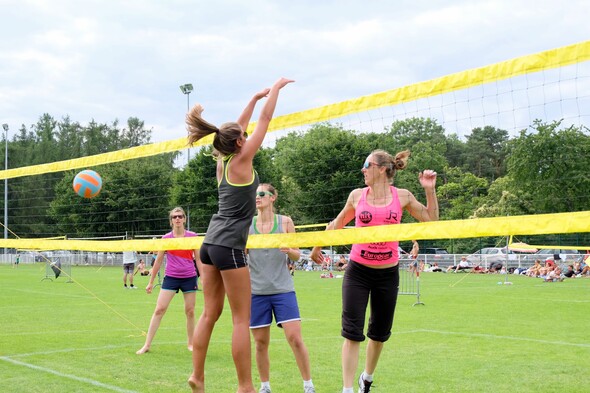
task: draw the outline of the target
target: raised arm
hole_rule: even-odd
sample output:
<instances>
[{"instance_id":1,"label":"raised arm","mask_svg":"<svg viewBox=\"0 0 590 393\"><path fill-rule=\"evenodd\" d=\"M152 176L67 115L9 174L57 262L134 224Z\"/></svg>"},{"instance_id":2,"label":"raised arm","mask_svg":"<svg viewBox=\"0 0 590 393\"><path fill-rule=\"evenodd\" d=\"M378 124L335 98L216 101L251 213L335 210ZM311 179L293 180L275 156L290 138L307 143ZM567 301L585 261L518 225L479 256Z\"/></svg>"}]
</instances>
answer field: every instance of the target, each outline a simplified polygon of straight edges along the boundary
<instances>
[{"instance_id":1,"label":"raised arm","mask_svg":"<svg viewBox=\"0 0 590 393\"><path fill-rule=\"evenodd\" d=\"M427 204L425 206L417 200L412 193L407 190L400 190L400 201L402 205L413 217L422 222L431 221L435 221L439 219L439 210L435 187L437 173L431 170L425 170L419 174L419 180L426 193Z\"/></svg>"},{"instance_id":2,"label":"raised arm","mask_svg":"<svg viewBox=\"0 0 590 393\"><path fill-rule=\"evenodd\" d=\"M241 155L246 159L252 159L262 144L265 137L270 122L273 116L278 98L279 92L283 87L290 83L295 82L292 80L284 78L280 78L270 89L267 100L262 109L256 126L251 136L247 140L241 150Z\"/></svg>"},{"instance_id":3,"label":"raised arm","mask_svg":"<svg viewBox=\"0 0 590 393\"><path fill-rule=\"evenodd\" d=\"M261 91L255 94L248 103L239 117L237 122L244 132L247 128L250 122L253 111L258 101L263 98L267 96L270 91L270 88L266 88Z\"/></svg>"}]
</instances>

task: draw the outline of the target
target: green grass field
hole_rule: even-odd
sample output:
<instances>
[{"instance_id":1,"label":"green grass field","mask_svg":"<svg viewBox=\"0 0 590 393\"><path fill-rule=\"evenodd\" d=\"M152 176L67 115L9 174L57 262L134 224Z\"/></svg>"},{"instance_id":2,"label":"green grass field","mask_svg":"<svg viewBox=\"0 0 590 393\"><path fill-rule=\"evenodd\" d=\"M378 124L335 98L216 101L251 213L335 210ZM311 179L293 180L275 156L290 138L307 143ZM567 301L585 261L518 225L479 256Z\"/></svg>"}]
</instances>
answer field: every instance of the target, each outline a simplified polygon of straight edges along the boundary
<instances>
[{"instance_id":1,"label":"green grass field","mask_svg":"<svg viewBox=\"0 0 590 393\"><path fill-rule=\"evenodd\" d=\"M509 276L514 285L498 285L504 276L487 275L426 273L421 276L421 296L424 306L414 306L416 296L404 295L399 298L392 338L386 345L375 375L374 392L588 392L590 384L590 279L571 279L561 283L544 283L539 279ZM61 277L54 281L45 280L45 265L0 266L0 392L188 392L186 380L191 371L191 354L186 350L185 323L181 296L176 296L163 320L150 353L138 357L134 352L142 346L157 295L144 293L147 277L135 277L140 290L122 289L122 268L72 267L73 284ZM303 320L303 334L310 353L313 378L318 393L340 393L342 388L340 366L340 295L341 279L320 279L318 272L297 272L295 278ZM213 334L206 366L207 392L230 393L236 392L236 379L230 352L231 318L227 306ZM275 393L302 392L302 383L292 355L281 330L273 328L271 350L271 384ZM197 296L197 316L202 308L202 291ZM254 384L259 387L258 375L253 363Z\"/></svg>"}]
</instances>

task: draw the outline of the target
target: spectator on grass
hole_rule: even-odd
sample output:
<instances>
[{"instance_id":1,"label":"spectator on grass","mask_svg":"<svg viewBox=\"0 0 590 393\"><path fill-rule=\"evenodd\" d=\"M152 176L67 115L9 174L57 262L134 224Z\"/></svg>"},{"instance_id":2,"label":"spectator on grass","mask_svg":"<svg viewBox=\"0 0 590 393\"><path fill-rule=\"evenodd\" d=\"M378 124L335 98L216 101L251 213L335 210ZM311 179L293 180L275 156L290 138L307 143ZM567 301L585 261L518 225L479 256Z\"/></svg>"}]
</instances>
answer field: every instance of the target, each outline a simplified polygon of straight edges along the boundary
<instances>
[{"instance_id":1,"label":"spectator on grass","mask_svg":"<svg viewBox=\"0 0 590 393\"><path fill-rule=\"evenodd\" d=\"M544 267L543 265L540 269L540 277L544 278L548 276L550 272L551 272L555 269L556 265L554 261L552 259L548 258L545 262Z\"/></svg>"},{"instance_id":2,"label":"spectator on grass","mask_svg":"<svg viewBox=\"0 0 590 393\"><path fill-rule=\"evenodd\" d=\"M577 274L576 277L590 276L590 267L588 266L588 262L590 262L587 258L584 263L584 261L583 261L579 263L579 266L577 270L576 271Z\"/></svg>"},{"instance_id":3,"label":"spectator on grass","mask_svg":"<svg viewBox=\"0 0 590 393\"><path fill-rule=\"evenodd\" d=\"M538 259L534 262L533 266L529 267L526 273L527 276L532 277L539 277L541 274L541 267L542 269L541 261Z\"/></svg>"},{"instance_id":4,"label":"spectator on grass","mask_svg":"<svg viewBox=\"0 0 590 393\"><path fill-rule=\"evenodd\" d=\"M439 266L437 262L434 262L430 269L431 272L441 272L443 271L441 267Z\"/></svg>"},{"instance_id":5,"label":"spectator on grass","mask_svg":"<svg viewBox=\"0 0 590 393\"><path fill-rule=\"evenodd\" d=\"M562 273L560 268L556 266L553 270L549 271L544 280L546 282L553 282L562 281L565 279L564 278L561 273Z\"/></svg>"},{"instance_id":6,"label":"spectator on grass","mask_svg":"<svg viewBox=\"0 0 590 393\"><path fill-rule=\"evenodd\" d=\"M141 276L146 276L150 274L150 271L146 269L145 268L145 262L142 260L144 259L140 259L137 267L134 273L135 276L138 272L139 272Z\"/></svg>"},{"instance_id":7,"label":"spectator on grass","mask_svg":"<svg viewBox=\"0 0 590 393\"><path fill-rule=\"evenodd\" d=\"M343 271L345 270L348 263L348 262L345 256L344 255L340 255L339 260L337 264L337 270L339 271Z\"/></svg>"},{"instance_id":8,"label":"spectator on grass","mask_svg":"<svg viewBox=\"0 0 590 393\"><path fill-rule=\"evenodd\" d=\"M494 261L496 262L491 262L489 267L488 269L488 273L499 273L504 269L503 264L503 263L499 261Z\"/></svg>"},{"instance_id":9,"label":"spectator on grass","mask_svg":"<svg viewBox=\"0 0 590 393\"><path fill-rule=\"evenodd\" d=\"M569 278L574 278L576 277L576 273L573 265L568 265L567 271L563 273L563 276Z\"/></svg>"},{"instance_id":10,"label":"spectator on grass","mask_svg":"<svg viewBox=\"0 0 590 393\"><path fill-rule=\"evenodd\" d=\"M447 269L447 272L458 272L458 271L470 268L469 264L465 256L463 256L458 264L456 265L449 266Z\"/></svg>"},{"instance_id":11,"label":"spectator on grass","mask_svg":"<svg viewBox=\"0 0 590 393\"><path fill-rule=\"evenodd\" d=\"M153 340L163 318L173 298L179 291L183 292L187 334L187 347L189 351L193 351L193 335L195 323L194 312L197 287L197 267L200 263L198 248L188 250L170 250L158 252L146 290L147 294L151 294L153 289L154 281L162 264L165 254L167 259L165 274L157 300L156 306L152 316L144 345L135 353L139 355L149 352ZM169 220L172 231L166 234L161 238L166 239L196 237L196 233L185 229L186 216L184 210L180 207L176 207L169 212Z\"/></svg>"},{"instance_id":12,"label":"spectator on grass","mask_svg":"<svg viewBox=\"0 0 590 393\"><path fill-rule=\"evenodd\" d=\"M465 256L463 256L457 266L456 265L455 273L459 272L461 270L466 270L471 268Z\"/></svg>"}]
</instances>

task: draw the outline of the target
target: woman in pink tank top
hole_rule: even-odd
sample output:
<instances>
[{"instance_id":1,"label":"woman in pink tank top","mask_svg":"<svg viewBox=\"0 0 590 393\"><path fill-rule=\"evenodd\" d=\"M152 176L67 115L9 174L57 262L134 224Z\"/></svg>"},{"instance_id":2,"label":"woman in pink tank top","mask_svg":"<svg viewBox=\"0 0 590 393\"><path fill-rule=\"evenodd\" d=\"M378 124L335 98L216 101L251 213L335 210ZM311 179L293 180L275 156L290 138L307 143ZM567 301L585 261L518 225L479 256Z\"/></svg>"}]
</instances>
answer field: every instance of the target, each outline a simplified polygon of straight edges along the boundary
<instances>
[{"instance_id":1,"label":"woman in pink tank top","mask_svg":"<svg viewBox=\"0 0 590 393\"><path fill-rule=\"evenodd\" d=\"M364 329L367 305L371 302L370 319L367 334L369 341L367 345L365 367L358 380L359 392L370 393L374 373L385 341L390 338L393 321L399 284L398 256L398 242L393 240L385 242L357 244L353 245L342 287L342 327L341 334L344 338L342 353L343 377L343 393L353 392L352 388L358 363L361 342L365 340ZM361 170L367 187L353 190L350 194L344 207L335 219L328 225L327 230L341 229L355 218L355 227L400 224L403 210L408 211L417 221L431 221L438 220L439 214L435 188L436 182L436 171L425 170L419 174L419 180L426 193L426 206L417 200L411 192L405 189L398 189L392 185L395 172L406 167L410 152L404 151L392 156L384 150L375 150L367 158ZM320 247L314 247L311 257L317 264L323 262ZM389 391L394 387L384 389Z\"/></svg>"}]
</instances>

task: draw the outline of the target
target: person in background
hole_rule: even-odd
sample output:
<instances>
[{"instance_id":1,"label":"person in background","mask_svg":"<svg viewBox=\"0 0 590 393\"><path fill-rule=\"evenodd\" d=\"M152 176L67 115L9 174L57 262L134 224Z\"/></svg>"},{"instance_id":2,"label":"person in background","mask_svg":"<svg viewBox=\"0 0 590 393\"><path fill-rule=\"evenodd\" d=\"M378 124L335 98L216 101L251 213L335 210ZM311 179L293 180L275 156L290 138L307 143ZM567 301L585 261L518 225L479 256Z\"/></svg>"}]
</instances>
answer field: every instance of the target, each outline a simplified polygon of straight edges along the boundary
<instances>
[{"instance_id":1,"label":"person in background","mask_svg":"<svg viewBox=\"0 0 590 393\"><path fill-rule=\"evenodd\" d=\"M303 341L301 331L301 319L294 286L293 280L288 271L288 261L298 260L300 256L300 249L286 247L278 249L249 249L248 258L252 288L252 299L250 325L250 329L255 341L256 355L256 361L261 383L260 393L271 393L270 380L270 361L269 352L271 323L274 315L277 326L282 328L293 353L303 381L303 393L316 393L311 377L311 371L308 351ZM270 184L262 184L257 188L256 205L258 213L253 219L249 234L266 234L291 233L295 232L294 224L290 217L274 213L274 204L278 196L277 190Z\"/></svg>"},{"instance_id":2,"label":"person in background","mask_svg":"<svg viewBox=\"0 0 590 393\"><path fill-rule=\"evenodd\" d=\"M343 393L353 393L353 382L359 359L360 343L365 340L364 330L367 307L370 301L370 314L367 335L369 339L366 349L365 367L358 380L359 392L366 393L371 391L374 373L385 342L390 338L399 287L399 243L395 241L357 244L353 245L342 287L342 327L341 334L344 338L342 353ZM419 174L419 180L426 193L427 206L419 202L409 190L396 188L392 184L396 171L406 168L410 152L402 151L393 156L383 150L375 150L367 157L361 170L366 187L353 190L350 194L344 208L328 226L327 230L341 229L355 218L355 227L401 224L403 210L408 211L417 221L429 221L438 220L439 212L435 188L436 182L436 171L426 170ZM323 258L319 247L314 247L310 257L320 264ZM395 391L392 387L383 391Z\"/></svg>"},{"instance_id":3,"label":"person in background","mask_svg":"<svg viewBox=\"0 0 590 393\"><path fill-rule=\"evenodd\" d=\"M337 270L339 271L343 271L345 270L348 263L348 262L345 256L344 255L340 255L339 260L337 264Z\"/></svg>"},{"instance_id":4,"label":"person in background","mask_svg":"<svg viewBox=\"0 0 590 393\"><path fill-rule=\"evenodd\" d=\"M152 342L160 325L161 321L174 297L179 291L183 291L184 309L186 317L187 347L189 351L193 351L193 335L195 323L194 313L197 287L197 276L195 262L199 267L200 263L198 248L187 250L170 250L158 252L146 290L146 294L151 294L153 289L155 277L157 276L165 255L167 260L164 279L161 286L154 312L151 318L144 345L135 353L141 355L150 351ZM169 239L191 237L197 237L196 233L185 229L186 216L184 210L180 207L176 207L169 212L170 224L172 231L164 235L161 239Z\"/></svg>"},{"instance_id":5,"label":"person in background","mask_svg":"<svg viewBox=\"0 0 590 393\"><path fill-rule=\"evenodd\" d=\"M144 263L143 259L140 259L137 267L134 273L134 276L139 272L141 276L146 276L150 274L150 271L146 269L145 268L145 261Z\"/></svg>"},{"instance_id":6,"label":"person in background","mask_svg":"<svg viewBox=\"0 0 590 393\"><path fill-rule=\"evenodd\" d=\"M269 89L265 89L254 95L236 122L225 123L219 128L201 118L203 107L197 104L187 115L186 121L189 133L188 143L192 144L207 135L214 134L213 143L214 150L213 155L217 158L218 212L211 218L200 253L202 264L204 307L194 333L193 371L189 378L188 383L193 393L201 393L205 391L205 361L210 340L214 327L222 312L226 294L231 308L233 326L232 337L232 354L238 381L238 393L254 393L251 372L251 347L249 327L251 300L251 283L245 252L249 229L256 210L256 192L259 182L258 176L253 167L253 160L265 137L276 106L280 90L294 80L281 78ZM267 100L261 111L253 133L248 140L246 131L256 103L268 95Z\"/></svg>"},{"instance_id":7,"label":"person in background","mask_svg":"<svg viewBox=\"0 0 590 393\"><path fill-rule=\"evenodd\" d=\"M124 288L137 289L133 283L135 264L137 260L137 253L134 251L123 251L123 269L124 273L123 278L124 284ZM128 277L130 286L127 286L127 281ZM132 240L132 237L127 238Z\"/></svg>"}]
</instances>

